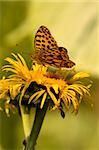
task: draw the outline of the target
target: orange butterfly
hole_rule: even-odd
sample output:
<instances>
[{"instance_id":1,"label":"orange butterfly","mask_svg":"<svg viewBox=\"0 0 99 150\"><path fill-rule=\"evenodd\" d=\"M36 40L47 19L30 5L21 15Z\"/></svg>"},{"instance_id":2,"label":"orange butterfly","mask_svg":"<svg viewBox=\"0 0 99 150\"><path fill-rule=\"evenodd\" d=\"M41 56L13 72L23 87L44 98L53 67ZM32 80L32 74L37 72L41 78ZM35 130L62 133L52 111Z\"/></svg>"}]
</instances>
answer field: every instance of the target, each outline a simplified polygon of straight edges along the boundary
<instances>
[{"instance_id":1,"label":"orange butterfly","mask_svg":"<svg viewBox=\"0 0 99 150\"><path fill-rule=\"evenodd\" d=\"M69 59L68 53L66 48L62 47L58 47L57 43L53 37L48 29L44 26L40 26L40 27L37 32L35 36L34 44L36 52L35 51L34 60L35 60L40 64L52 66L59 68L63 68L61 67L68 68L72 68L75 64L74 62Z\"/></svg>"}]
</instances>

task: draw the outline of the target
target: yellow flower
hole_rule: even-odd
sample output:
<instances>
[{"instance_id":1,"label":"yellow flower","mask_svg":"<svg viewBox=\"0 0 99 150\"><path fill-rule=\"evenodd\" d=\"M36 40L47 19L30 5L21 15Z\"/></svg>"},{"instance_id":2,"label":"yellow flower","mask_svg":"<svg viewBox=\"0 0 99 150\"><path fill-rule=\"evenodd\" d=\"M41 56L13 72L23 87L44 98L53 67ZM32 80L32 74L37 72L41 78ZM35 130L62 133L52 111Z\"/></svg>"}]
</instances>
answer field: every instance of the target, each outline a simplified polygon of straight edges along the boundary
<instances>
[{"instance_id":1,"label":"yellow flower","mask_svg":"<svg viewBox=\"0 0 99 150\"><path fill-rule=\"evenodd\" d=\"M10 110L14 110L15 108L15 106L10 103L12 99L13 100L14 100L16 96L20 91L20 84L16 84L14 85L12 81L11 83L9 79L5 79L3 76L3 79L0 80L0 99L4 100L5 102L5 104L4 105L6 114L9 116L9 112ZM1 106L0 109L2 109Z\"/></svg>"},{"instance_id":2,"label":"yellow flower","mask_svg":"<svg viewBox=\"0 0 99 150\"><path fill-rule=\"evenodd\" d=\"M4 78L0 80L0 99L11 99L9 98L14 99L15 98L18 93L19 93L21 88L21 84L16 83L15 85L10 79L4 79Z\"/></svg>"},{"instance_id":3,"label":"yellow flower","mask_svg":"<svg viewBox=\"0 0 99 150\"><path fill-rule=\"evenodd\" d=\"M40 108L42 109L45 102L47 100L51 101L52 110L58 108L59 110L63 110L62 105L64 104L66 108L69 108L72 104L73 106L75 114L78 110L79 104L85 95L90 95L90 94L88 85L83 85L83 83L79 81L81 79L89 77L89 74L84 72L80 72L76 73L77 72L72 73L73 71L72 69L68 71L69 70L65 70L64 73L67 76L62 76L59 71L54 73L50 71L49 70L47 66L39 65L37 63L33 65L31 69L29 69L25 61L21 55L19 53L18 55L12 54L15 58L16 59L9 58L9 57L5 59L9 64L3 67L3 71L10 71L12 75L9 75L7 79L1 79L0 82L0 98L5 98L3 97L7 96L7 92L9 91L12 99L16 98L16 96L20 94L19 99L19 103L21 106L21 102L26 99L27 102L28 100L28 105L32 104L31 103L35 104L40 103Z\"/></svg>"},{"instance_id":4,"label":"yellow flower","mask_svg":"<svg viewBox=\"0 0 99 150\"><path fill-rule=\"evenodd\" d=\"M4 78L0 80L0 99L3 99L5 96L7 99L8 96L7 95L9 88L10 85L9 84L8 80L3 77Z\"/></svg>"}]
</instances>

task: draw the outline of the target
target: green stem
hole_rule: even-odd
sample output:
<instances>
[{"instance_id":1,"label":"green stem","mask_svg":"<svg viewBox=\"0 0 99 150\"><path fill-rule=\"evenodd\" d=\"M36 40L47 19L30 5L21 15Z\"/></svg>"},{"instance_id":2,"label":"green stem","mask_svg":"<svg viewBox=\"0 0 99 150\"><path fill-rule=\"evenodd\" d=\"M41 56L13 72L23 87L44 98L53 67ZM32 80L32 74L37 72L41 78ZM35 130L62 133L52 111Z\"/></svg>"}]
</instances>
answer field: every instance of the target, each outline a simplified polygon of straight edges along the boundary
<instances>
[{"instance_id":1,"label":"green stem","mask_svg":"<svg viewBox=\"0 0 99 150\"><path fill-rule=\"evenodd\" d=\"M33 125L30 136L28 137L26 146L25 150L35 150L35 147L36 143L40 130L42 126L43 121L48 107L48 102L46 102L41 110L40 105L37 105L35 117Z\"/></svg>"}]
</instances>

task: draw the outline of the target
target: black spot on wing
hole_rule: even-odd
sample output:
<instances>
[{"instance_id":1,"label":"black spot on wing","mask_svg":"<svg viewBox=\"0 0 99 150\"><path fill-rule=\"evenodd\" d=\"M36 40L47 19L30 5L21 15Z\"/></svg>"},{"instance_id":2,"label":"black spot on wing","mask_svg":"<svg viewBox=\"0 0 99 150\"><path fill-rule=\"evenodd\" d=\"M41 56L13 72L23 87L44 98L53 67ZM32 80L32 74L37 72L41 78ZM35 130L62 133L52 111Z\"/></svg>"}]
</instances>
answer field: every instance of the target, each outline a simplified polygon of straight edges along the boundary
<instances>
[{"instance_id":1,"label":"black spot on wing","mask_svg":"<svg viewBox=\"0 0 99 150\"><path fill-rule=\"evenodd\" d=\"M44 35L40 36L44 38L45 36Z\"/></svg>"},{"instance_id":2,"label":"black spot on wing","mask_svg":"<svg viewBox=\"0 0 99 150\"><path fill-rule=\"evenodd\" d=\"M46 37L46 41L47 40L50 38Z\"/></svg>"},{"instance_id":3,"label":"black spot on wing","mask_svg":"<svg viewBox=\"0 0 99 150\"><path fill-rule=\"evenodd\" d=\"M52 48L54 45L55 44L51 44Z\"/></svg>"},{"instance_id":4,"label":"black spot on wing","mask_svg":"<svg viewBox=\"0 0 99 150\"><path fill-rule=\"evenodd\" d=\"M42 36L38 34L38 35L35 36L36 39L36 37L40 37Z\"/></svg>"},{"instance_id":5,"label":"black spot on wing","mask_svg":"<svg viewBox=\"0 0 99 150\"><path fill-rule=\"evenodd\" d=\"M41 44L41 40L36 40L36 42L40 42Z\"/></svg>"},{"instance_id":6,"label":"black spot on wing","mask_svg":"<svg viewBox=\"0 0 99 150\"><path fill-rule=\"evenodd\" d=\"M52 41L48 41L49 45L51 42Z\"/></svg>"},{"instance_id":7,"label":"black spot on wing","mask_svg":"<svg viewBox=\"0 0 99 150\"><path fill-rule=\"evenodd\" d=\"M43 43L45 43L45 40L42 40Z\"/></svg>"},{"instance_id":8,"label":"black spot on wing","mask_svg":"<svg viewBox=\"0 0 99 150\"><path fill-rule=\"evenodd\" d=\"M50 47L51 46L47 45L47 48L50 49Z\"/></svg>"},{"instance_id":9,"label":"black spot on wing","mask_svg":"<svg viewBox=\"0 0 99 150\"><path fill-rule=\"evenodd\" d=\"M38 30L37 33L42 33L42 31L40 30Z\"/></svg>"},{"instance_id":10,"label":"black spot on wing","mask_svg":"<svg viewBox=\"0 0 99 150\"><path fill-rule=\"evenodd\" d=\"M66 48L62 47L59 47L60 52L61 51L65 51L67 53L68 52Z\"/></svg>"},{"instance_id":11,"label":"black spot on wing","mask_svg":"<svg viewBox=\"0 0 99 150\"><path fill-rule=\"evenodd\" d=\"M40 46L40 44L38 43L36 43L36 46Z\"/></svg>"},{"instance_id":12,"label":"black spot on wing","mask_svg":"<svg viewBox=\"0 0 99 150\"><path fill-rule=\"evenodd\" d=\"M53 41L55 40L51 39L52 42L55 42Z\"/></svg>"},{"instance_id":13,"label":"black spot on wing","mask_svg":"<svg viewBox=\"0 0 99 150\"><path fill-rule=\"evenodd\" d=\"M59 55L56 57L60 60L62 60L62 59L61 55Z\"/></svg>"},{"instance_id":14,"label":"black spot on wing","mask_svg":"<svg viewBox=\"0 0 99 150\"><path fill-rule=\"evenodd\" d=\"M42 44L43 47L46 47L44 46L46 45Z\"/></svg>"}]
</instances>

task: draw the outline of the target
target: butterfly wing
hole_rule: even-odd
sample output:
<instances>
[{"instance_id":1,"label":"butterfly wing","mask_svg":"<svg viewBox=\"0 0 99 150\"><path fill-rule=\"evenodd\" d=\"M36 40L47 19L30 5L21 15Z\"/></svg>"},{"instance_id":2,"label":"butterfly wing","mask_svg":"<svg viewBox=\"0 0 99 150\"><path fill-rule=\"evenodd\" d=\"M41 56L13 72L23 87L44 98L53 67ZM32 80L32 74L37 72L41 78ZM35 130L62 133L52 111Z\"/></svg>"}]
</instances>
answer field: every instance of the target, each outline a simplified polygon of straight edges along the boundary
<instances>
[{"instance_id":1,"label":"butterfly wing","mask_svg":"<svg viewBox=\"0 0 99 150\"><path fill-rule=\"evenodd\" d=\"M47 51L45 50L52 49L56 48L54 49L58 48L57 44L55 40L48 29L44 26L40 26L40 27L37 32L35 36L34 44L35 48L35 50L42 50L40 51L44 50Z\"/></svg>"},{"instance_id":2,"label":"butterfly wing","mask_svg":"<svg viewBox=\"0 0 99 150\"><path fill-rule=\"evenodd\" d=\"M71 68L76 64L74 62L69 59L69 57L67 49L63 47L59 47L60 55L59 54L61 61L60 67L67 68Z\"/></svg>"},{"instance_id":3,"label":"butterfly wing","mask_svg":"<svg viewBox=\"0 0 99 150\"><path fill-rule=\"evenodd\" d=\"M45 65L45 64L59 68L61 67L70 68L74 66L76 64L70 60L69 59L68 53L66 49L62 47L58 47L57 43L53 37L50 32L45 26L41 26L38 30L35 36L34 44L35 46L35 51L34 60L35 60L39 63Z\"/></svg>"}]
</instances>

